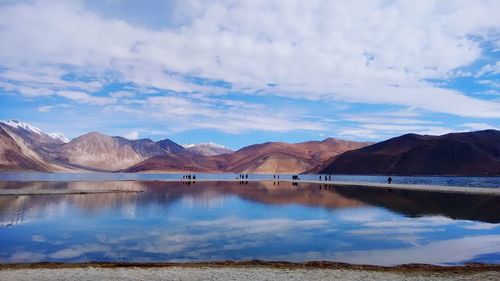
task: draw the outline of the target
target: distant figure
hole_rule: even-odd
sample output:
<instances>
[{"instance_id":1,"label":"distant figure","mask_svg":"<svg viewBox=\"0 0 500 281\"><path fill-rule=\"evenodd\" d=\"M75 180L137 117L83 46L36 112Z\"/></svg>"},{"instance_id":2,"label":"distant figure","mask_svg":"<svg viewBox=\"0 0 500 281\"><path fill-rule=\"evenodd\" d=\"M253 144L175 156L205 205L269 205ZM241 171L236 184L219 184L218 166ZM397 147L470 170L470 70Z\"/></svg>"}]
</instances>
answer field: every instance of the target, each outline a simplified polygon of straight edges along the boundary
<instances>
[{"instance_id":1,"label":"distant figure","mask_svg":"<svg viewBox=\"0 0 500 281\"><path fill-rule=\"evenodd\" d=\"M194 181L196 178L196 176L194 174L193 177Z\"/></svg>"},{"instance_id":2,"label":"distant figure","mask_svg":"<svg viewBox=\"0 0 500 281\"><path fill-rule=\"evenodd\" d=\"M277 175L277 179L279 180L279 175Z\"/></svg>"},{"instance_id":3,"label":"distant figure","mask_svg":"<svg viewBox=\"0 0 500 281\"><path fill-rule=\"evenodd\" d=\"M322 178L322 177L320 174L319 179L320 182Z\"/></svg>"},{"instance_id":4,"label":"distant figure","mask_svg":"<svg viewBox=\"0 0 500 281\"><path fill-rule=\"evenodd\" d=\"M248 174L246 174L246 179L248 179Z\"/></svg>"},{"instance_id":5,"label":"distant figure","mask_svg":"<svg viewBox=\"0 0 500 281\"><path fill-rule=\"evenodd\" d=\"M276 179L276 175L273 175L273 179Z\"/></svg>"},{"instance_id":6,"label":"distant figure","mask_svg":"<svg viewBox=\"0 0 500 281\"><path fill-rule=\"evenodd\" d=\"M389 176L387 180L389 185L390 184L392 183L392 178Z\"/></svg>"}]
</instances>

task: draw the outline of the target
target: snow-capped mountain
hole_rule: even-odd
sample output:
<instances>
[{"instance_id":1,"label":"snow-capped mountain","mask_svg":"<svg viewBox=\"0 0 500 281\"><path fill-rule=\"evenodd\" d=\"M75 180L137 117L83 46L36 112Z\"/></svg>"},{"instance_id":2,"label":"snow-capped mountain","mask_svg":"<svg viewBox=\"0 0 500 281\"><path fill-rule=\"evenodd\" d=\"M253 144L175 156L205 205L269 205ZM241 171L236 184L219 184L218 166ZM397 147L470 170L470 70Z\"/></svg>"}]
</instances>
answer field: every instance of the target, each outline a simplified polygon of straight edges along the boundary
<instances>
[{"instance_id":1,"label":"snow-capped mountain","mask_svg":"<svg viewBox=\"0 0 500 281\"><path fill-rule=\"evenodd\" d=\"M23 122L16 120L6 120L1 122L3 123L10 126L11 127L19 129L23 129L30 132L38 134L44 134L44 132L40 129L38 128Z\"/></svg>"},{"instance_id":2,"label":"snow-capped mountain","mask_svg":"<svg viewBox=\"0 0 500 281\"><path fill-rule=\"evenodd\" d=\"M57 132L55 133L48 133L48 135L54 139L59 140L65 143L69 142L70 141L64 134Z\"/></svg>"},{"instance_id":3,"label":"snow-capped mountain","mask_svg":"<svg viewBox=\"0 0 500 281\"><path fill-rule=\"evenodd\" d=\"M181 145L184 147L184 148L193 153L205 156L212 156L231 153L233 152L232 150L228 148L218 144L211 142L206 142L208 143L191 144L193 143Z\"/></svg>"},{"instance_id":4,"label":"snow-capped mountain","mask_svg":"<svg viewBox=\"0 0 500 281\"><path fill-rule=\"evenodd\" d=\"M65 143L69 142L69 139L66 137L61 133L46 133L44 132L40 129L36 127L26 123L16 120L6 120L0 122L3 123L13 128L20 130L24 130L28 132L51 138L57 141L59 141Z\"/></svg>"}]
</instances>

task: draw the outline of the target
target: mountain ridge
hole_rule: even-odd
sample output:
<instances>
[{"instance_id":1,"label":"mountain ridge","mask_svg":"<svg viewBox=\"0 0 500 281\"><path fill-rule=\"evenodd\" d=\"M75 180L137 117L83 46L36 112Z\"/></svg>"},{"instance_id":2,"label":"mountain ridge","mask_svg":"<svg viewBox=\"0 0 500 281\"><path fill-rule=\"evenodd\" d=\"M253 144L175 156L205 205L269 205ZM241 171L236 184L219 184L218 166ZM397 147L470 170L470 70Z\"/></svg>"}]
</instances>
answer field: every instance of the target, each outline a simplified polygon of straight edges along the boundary
<instances>
[{"instance_id":1,"label":"mountain ridge","mask_svg":"<svg viewBox=\"0 0 500 281\"><path fill-rule=\"evenodd\" d=\"M481 130L483 131L452 133L439 136L408 134L393 138L362 148L345 152L325 164L318 172L323 173L358 174L400 174L415 175L419 174L426 175L479 175L485 176L494 175L500 175L500 131L492 130Z\"/></svg>"},{"instance_id":2,"label":"mountain ridge","mask_svg":"<svg viewBox=\"0 0 500 281\"><path fill-rule=\"evenodd\" d=\"M500 175L500 131L488 130L445 134L441 136L406 134L376 143L347 141L333 138L329 138L319 141L308 141L296 143L276 142L268 142L246 146L236 151L194 151L193 148L203 147L228 149L213 143L206 143L182 146L167 138L156 142L150 139L129 140L123 137L106 135L99 132L90 132L65 143L60 139L26 123L12 120L6 123L0 121L0 170L55 172L63 171L146 172L269 173L383 174L442 175L477 175L481 176Z\"/></svg>"}]
</instances>

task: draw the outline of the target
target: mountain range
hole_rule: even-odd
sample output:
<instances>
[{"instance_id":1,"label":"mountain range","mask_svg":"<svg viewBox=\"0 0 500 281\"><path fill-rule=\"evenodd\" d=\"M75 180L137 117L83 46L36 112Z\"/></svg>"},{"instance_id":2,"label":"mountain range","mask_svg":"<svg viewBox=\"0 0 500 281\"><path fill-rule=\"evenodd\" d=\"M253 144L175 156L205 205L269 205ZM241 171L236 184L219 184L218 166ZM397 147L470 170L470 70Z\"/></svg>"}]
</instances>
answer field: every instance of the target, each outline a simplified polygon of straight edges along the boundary
<instances>
[{"instance_id":1,"label":"mountain range","mask_svg":"<svg viewBox=\"0 0 500 281\"><path fill-rule=\"evenodd\" d=\"M147 139L130 140L122 137L105 135L98 132L91 132L69 141L61 133L46 133L31 125L14 120L0 122L0 171L38 171L47 172L76 171L127 172L183 172L280 173L366 174L485 175L500 175L500 132L495 130L448 134L439 136L408 134L377 143L359 142L328 138L322 141L310 141L299 143L269 142L251 145L235 151L214 143L208 143L180 145L169 139L154 141Z\"/></svg>"},{"instance_id":2,"label":"mountain range","mask_svg":"<svg viewBox=\"0 0 500 281\"><path fill-rule=\"evenodd\" d=\"M182 146L168 139L164 139L156 142L149 139L130 140L122 137L114 136L108 136L98 132L91 132L67 142L61 134L49 134L31 125L15 120L0 122L0 169L14 171L41 171L45 172L70 171L133 172L223 172L246 173L301 173L313 168L334 156L351 149L357 149L370 143L337 140L330 138L323 141L313 141L293 144L278 142L271 142L253 145L243 148L235 152L218 144L212 143L190 144Z\"/></svg>"},{"instance_id":3,"label":"mountain range","mask_svg":"<svg viewBox=\"0 0 500 281\"><path fill-rule=\"evenodd\" d=\"M348 151L329 161L322 167L318 169L320 173L335 174L370 174L443 175L470 175L483 176L500 175L500 131L494 130L485 130L476 132L452 133L438 136L407 134L352 151Z\"/></svg>"}]
</instances>

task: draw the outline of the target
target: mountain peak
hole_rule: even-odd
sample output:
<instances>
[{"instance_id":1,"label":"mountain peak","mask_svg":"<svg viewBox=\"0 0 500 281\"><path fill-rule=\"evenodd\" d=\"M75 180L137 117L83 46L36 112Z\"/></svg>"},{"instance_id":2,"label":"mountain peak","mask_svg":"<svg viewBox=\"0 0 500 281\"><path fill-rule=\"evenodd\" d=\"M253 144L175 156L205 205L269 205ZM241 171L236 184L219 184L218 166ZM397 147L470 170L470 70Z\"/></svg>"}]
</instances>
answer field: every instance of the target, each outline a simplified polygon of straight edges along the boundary
<instances>
[{"instance_id":1,"label":"mountain peak","mask_svg":"<svg viewBox=\"0 0 500 281\"><path fill-rule=\"evenodd\" d=\"M59 132L56 132L52 133L48 133L49 136L54 139L59 140L64 143L66 143L70 141L65 135Z\"/></svg>"},{"instance_id":2,"label":"mountain peak","mask_svg":"<svg viewBox=\"0 0 500 281\"><path fill-rule=\"evenodd\" d=\"M46 133L37 127L31 125L27 123L14 119L9 119L11 120L0 121L2 123L11 127L19 130L23 130L39 135L48 137L61 142L66 143L70 140L61 133Z\"/></svg>"},{"instance_id":3,"label":"mountain peak","mask_svg":"<svg viewBox=\"0 0 500 281\"><path fill-rule=\"evenodd\" d=\"M204 142L196 144L192 143L185 144L181 145L185 148L198 147L202 146L211 147L221 148L228 149L228 148L219 144L212 142Z\"/></svg>"},{"instance_id":4,"label":"mountain peak","mask_svg":"<svg viewBox=\"0 0 500 281\"><path fill-rule=\"evenodd\" d=\"M13 119L9 120L6 120L1 122L11 127L18 129L23 129L30 132L42 135L45 133L40 129L29 124L20 121L18 120Z\"/></svg>"},{"instance_id":5,"label":"mountain peak","mask_svg":"<svg viewBox=\"0 0 500 281\"><path fill-rule=\"evenodd\" d=\"M205 156L212 156L230 153L233 152L232 150L219 144L211 142L203 142L205 143L200 143L196 144L190 143L182 145L184 148L196 154L202 155Z\"/></svg>"}]
</instances>

